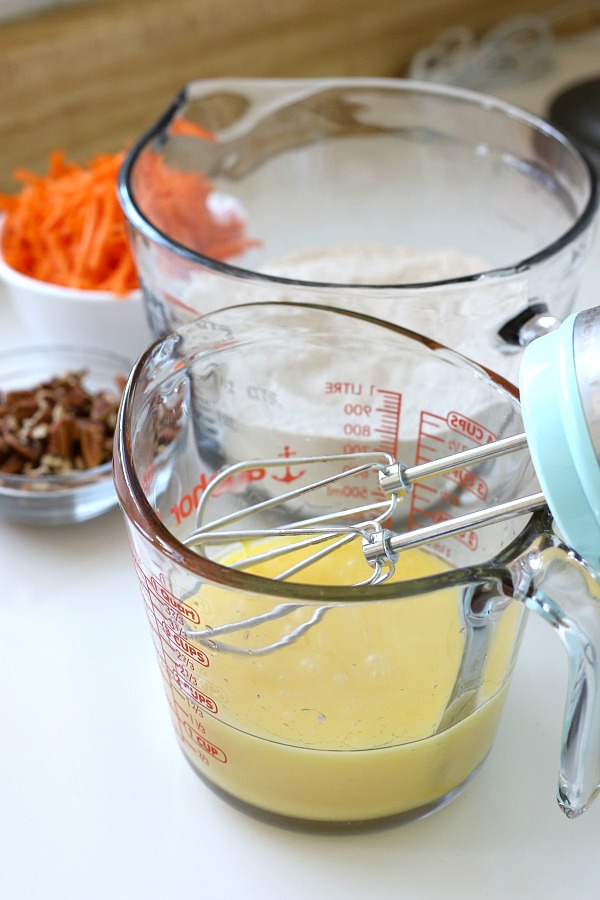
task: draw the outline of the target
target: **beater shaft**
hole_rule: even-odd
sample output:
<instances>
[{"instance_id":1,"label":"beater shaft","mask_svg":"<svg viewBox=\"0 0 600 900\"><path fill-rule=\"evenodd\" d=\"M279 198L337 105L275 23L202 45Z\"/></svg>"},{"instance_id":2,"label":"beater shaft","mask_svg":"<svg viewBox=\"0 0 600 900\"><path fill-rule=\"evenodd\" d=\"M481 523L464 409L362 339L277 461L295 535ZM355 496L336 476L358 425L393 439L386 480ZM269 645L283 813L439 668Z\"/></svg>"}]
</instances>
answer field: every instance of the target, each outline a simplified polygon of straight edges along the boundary
<instances>
[{"instance_id":1,"label":"beater shaft","mask_svg":"<svg viewBox=\"0 0 600 900\"><path fill-rule=\"evenodd\" d=\"M476 447L418 465L406 467L400 461L386 467L380 474L380 486L384 493L388 495L399 491L405 493L409 491L413 483L420 480L453 471L506 454L522 450L527 448L527 438L525 433L516 435L494 441L482 446Z\"/></svg>"},{"instance_id":2,"label":"beater shaft","mask_svg":"<svg viewBox=\"0 0 600 900\"><path fill-rule=\"evenodd\" d=\"M439 538L445 538L504 520L527 512L531 512L544 506L546 502L542 492L537 493L460 516L445 519L434 524L400 534L386 530L376 531L362 542L363 551L368 562L372 565L386 561L396 563L399 551L429 543Z\"/></svg>"}]
</instances>

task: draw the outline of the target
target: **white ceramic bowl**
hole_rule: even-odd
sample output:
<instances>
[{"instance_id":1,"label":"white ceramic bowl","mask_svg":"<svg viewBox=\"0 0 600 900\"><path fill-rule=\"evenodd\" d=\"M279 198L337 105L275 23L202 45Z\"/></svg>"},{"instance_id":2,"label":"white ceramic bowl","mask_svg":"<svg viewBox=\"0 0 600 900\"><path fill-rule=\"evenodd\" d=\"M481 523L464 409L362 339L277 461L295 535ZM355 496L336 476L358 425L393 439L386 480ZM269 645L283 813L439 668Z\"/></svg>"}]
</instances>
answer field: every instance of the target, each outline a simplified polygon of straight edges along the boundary
<instances>
[{"instance_id":1,"label":"white ceramic bowl","mask_svg":"<svg viewBox=\"0 0 600 900\"><path fill-rule=\"evenodd\" d=\"M88 346L124 354L135 359L152 340L140 289L121 297L109 291L75 289L37 280L21 273L6 264L0 254L0 280L29 342L39 344L60 344Z\"/></svg>"}]
</instances>

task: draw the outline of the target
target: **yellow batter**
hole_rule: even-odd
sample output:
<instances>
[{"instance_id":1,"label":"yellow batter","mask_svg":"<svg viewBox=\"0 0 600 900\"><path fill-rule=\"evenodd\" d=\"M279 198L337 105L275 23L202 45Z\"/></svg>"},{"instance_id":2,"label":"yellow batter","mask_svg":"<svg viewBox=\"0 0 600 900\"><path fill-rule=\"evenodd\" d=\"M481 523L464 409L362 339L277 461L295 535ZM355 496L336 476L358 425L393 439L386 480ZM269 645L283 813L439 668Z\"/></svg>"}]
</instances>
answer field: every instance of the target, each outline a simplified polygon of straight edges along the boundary
<instances>
[{"instance_id":1,"label":"yellow batter","mask_svg":"<svg viewBox=\"0 0 600 900\"><path fill-rule=\"evenodd\" d=\"M196 692L210 700L207 706L190 699L189 689L178 692L174 707L186 755L203 776L233 796L259 808L287 816L323 822L366 821L420 810L438 802L465 782L484 759L490 747L501 710L521 608L511 604L497 624L484 657L480 690L457 699L453 693L465 645L457 591L448 589L399 601L353 603L328 610L292 642L265 653L264 648L280 642L309 620L318 607L301 607L267 623L216 636L214 650L190 637L190 645L203 649L208 664L191 666ZM270 611L273 602L208 586L188 602L205 626L245 620ZM360 551L355 544L312 571L310 580L327 585L365 576ZM444 564L422 550L404 553L399 570L404 579L444 572ZM270 574L269 563L260 574Z\"/></svg>"}]
</instances>

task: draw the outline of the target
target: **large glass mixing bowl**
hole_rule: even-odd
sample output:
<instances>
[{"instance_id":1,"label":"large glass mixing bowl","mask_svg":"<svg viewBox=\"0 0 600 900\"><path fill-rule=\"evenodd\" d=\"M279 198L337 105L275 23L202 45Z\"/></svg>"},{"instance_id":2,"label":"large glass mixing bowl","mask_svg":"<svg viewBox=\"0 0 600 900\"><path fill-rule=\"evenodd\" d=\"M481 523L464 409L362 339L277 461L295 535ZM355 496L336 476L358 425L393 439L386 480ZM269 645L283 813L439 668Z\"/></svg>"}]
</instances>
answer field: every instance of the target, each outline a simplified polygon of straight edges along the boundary
<instances>
[{"instance_id":1,"label":"large glass mixing bowl","mask_svg":"<svg viewBox=\"0 0 600 900\"><path fill-rule=\"evenodd\" d=\"M572 311L591 240L598 202L595 173L568 139L545 122L494 98L455 88L395 79L313 79L213 79L190 83L129 153L120 175L120 200L131 227L134 250L152 330L159 337L195 317L233 304L255 301L317 302L371 314L430 336L516 381L521 347Z\"/></svg>"}]
</instances>

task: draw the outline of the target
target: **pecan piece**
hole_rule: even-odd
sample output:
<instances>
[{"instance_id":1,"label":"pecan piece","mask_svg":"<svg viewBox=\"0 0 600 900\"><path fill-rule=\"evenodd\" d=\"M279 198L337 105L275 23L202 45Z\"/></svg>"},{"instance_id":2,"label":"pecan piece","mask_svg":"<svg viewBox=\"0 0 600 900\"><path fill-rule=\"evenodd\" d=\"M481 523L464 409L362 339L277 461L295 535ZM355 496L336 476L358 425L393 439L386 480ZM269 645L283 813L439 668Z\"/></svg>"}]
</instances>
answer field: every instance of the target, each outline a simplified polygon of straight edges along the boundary
<instances>
[{"instance_id":1,"label":"pecan piece","mask_svg":"<svg viewBox=\"0 0 600 900\"><path fill-rule=\"evenodd\" d=\"M14 452L13 454L5 455L0 463L0 471L7 474L21 474L24 467L24 459Z\"/></svg>"},{"instance_id":2,"label":"pecan piece","mask_svg":"<svg viewBox=\"0 0 600 900\"><path fill-rule=\"evenodd\" d=\"M73 444L75 433L75 417L69 414L62 414L52 421L48 427L48 441L47 450L51 455L66 458L71 458L73 451Z\"/></svg>"},{"instance_id":3,"label":"pecan piece","mask_svg":"<svg viewBox=\"0 0 600 900\"><path fill-rule=\"evenodd\" d=\"M77 419L77 435L79 439L81 454L86 468L92 468L102 464L106 459L104 451L104 429L100 423L90 422L89 420Z\"/></svg>"},{"instance_id":4,"label":"pecan piece","mask_svg":"<svg viewBox=\"0 0 600 900\"><path fill-rule=\"evenodd\" d=\"M32 462L36 462L39 458L41 454L39 448L20 439L17 435L11 434L4 435L5 442L11 450L25 460Z\"/></svg>"}]
</instances>

